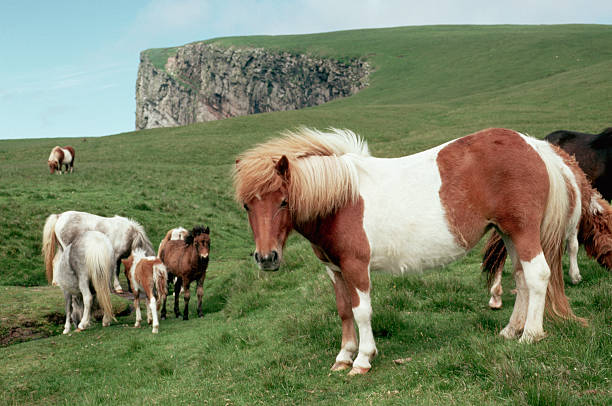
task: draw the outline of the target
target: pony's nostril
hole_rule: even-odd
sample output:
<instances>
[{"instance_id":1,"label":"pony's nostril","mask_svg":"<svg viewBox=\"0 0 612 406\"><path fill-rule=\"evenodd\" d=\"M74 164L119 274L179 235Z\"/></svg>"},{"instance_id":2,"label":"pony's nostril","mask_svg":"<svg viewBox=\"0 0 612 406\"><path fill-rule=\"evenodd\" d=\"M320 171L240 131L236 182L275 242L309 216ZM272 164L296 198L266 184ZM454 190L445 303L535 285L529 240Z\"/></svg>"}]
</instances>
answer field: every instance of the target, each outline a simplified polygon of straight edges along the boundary
<instances>
[{"instance_id":1,"label":"pony's nostril","mask_svg":"<svg viewBox=\"0 0 612 406\"><path fill-rule=\"evenodd\" d=\"M272 251L271 254L271 258L272 262L277 262L278 258L278 254L277 251Z\"/></svg>"},{"instance_id":2,"label":"pony's nostril","mask_svg":"<svg viewBox=\"0 0 612 406\"><path fill-rule=\"evenodd\" d=\"M261 257L258 252L255 252L254 255L255 261L259 263L260 261L261 263Z\"/></svg>"}]
</instances>

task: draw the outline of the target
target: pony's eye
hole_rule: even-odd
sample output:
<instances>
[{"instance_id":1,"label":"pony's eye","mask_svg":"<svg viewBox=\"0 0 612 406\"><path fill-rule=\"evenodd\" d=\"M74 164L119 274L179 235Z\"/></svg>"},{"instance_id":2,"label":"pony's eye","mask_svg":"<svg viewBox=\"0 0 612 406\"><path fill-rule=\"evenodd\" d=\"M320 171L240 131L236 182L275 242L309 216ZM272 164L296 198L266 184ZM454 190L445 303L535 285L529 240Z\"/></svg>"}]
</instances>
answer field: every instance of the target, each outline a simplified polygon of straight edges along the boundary
<instances>
[{"instance_id":1,"label":"pony's eye","mask_svg":"<svg viewBox=\"0 0 612 406\"><path fill-rule=\"evenodd\" d=\"M283 199L280 205L280 207L287 207L288 205L288 203L286 199Z\"/></svg>"},{"instance_id":2,"label":"pony's eye","mask_svg":"<svg viewBox=\"0 0 612 406\"><path fill-rule=\"evenodd\" d=\"M245 204L247 203L243 204L244 209L247 211L249 211L249 208L247 204Z\"/></svg>"}]
</instances>

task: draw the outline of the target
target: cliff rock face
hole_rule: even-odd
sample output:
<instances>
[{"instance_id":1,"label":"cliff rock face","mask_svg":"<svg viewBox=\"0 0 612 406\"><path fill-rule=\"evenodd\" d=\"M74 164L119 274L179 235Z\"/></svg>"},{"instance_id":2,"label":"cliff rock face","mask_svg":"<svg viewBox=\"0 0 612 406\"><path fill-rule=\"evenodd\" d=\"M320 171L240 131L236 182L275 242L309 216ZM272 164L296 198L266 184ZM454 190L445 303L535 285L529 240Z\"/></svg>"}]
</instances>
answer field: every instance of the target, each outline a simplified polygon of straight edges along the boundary
<instances>
[{"instance_id":1,"label":"cliff rock face","mask_svg":"<svg viewBox=\"0 0 612 406\"><path fill-rule=\"evenodd\" d=\"M256 113L296 109L321 104L336 98L352 95L367 85L369 70L367 63L357 60L346 63L333 60L258 48L225 48L215 44L194 43L178 48L173 56L168 57L163 70L155 67L146 51L141 53L136 89L136 129L176 126Z\"/></svg>"}]
</instances>

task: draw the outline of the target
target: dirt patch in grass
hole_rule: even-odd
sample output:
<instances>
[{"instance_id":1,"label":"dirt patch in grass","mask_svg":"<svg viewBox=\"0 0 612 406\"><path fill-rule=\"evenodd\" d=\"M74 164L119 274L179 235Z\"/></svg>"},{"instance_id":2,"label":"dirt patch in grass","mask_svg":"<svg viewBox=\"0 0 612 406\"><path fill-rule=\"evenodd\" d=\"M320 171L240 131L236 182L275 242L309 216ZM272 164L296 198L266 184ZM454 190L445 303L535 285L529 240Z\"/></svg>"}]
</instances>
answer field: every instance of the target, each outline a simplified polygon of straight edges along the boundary
<instances>
[{"instance_id":1,"label":"dirt patch in grass","mask_svg":"<svg viewBox=\"0 0 612 406\"><path fill-rule=\"evenodd\" d=\"M48 337L54 334L49 327L35 321L27 320L19 326L13 326L0 330L0 347L5 347L13 344Z\"/></svg>"}]
</instances>

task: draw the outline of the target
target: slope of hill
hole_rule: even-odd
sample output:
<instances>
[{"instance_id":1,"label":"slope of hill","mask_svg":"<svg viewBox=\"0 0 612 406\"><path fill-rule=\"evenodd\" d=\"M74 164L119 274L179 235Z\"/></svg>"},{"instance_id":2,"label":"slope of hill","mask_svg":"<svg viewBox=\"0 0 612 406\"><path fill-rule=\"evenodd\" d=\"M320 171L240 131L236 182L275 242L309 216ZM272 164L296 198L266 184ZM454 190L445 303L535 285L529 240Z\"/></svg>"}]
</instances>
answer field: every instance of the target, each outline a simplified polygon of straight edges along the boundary
<instances>
[{"instance_id":1,"label":"slope of hill","mask_svg":"<svg viewBox=\"0 0 612 406\"><path fill-rule=\"evenodd\" d=\"M610 125L612 106L612 26L449 26L388 28L296 36L223 38L209 41L228 46L262 47L343 60L364 59L373 67L369 86L354 96L300 110L253 115L181 127L153 129L98 138L0 141L0 292L0 336L7 337L25 327L58 335L62 327L50 321L63 312L60 290L46 286L40 253L42 228L47 215L71 209L130 217L142 223L155 246L169 228L206 223L211 229L211 261L205 286L205 317L184 322L173 319L161 323L159 337L151 337L149 329L132 330L133 316L119 317L119 322L103 330L99 324L79 335L43 339L1 348L0 403L60 403L70 399L80 404L116 404L122 402L241 404L324 403L344 401L399 404L604 404L611 398L609 365L612 286L609 273L581 254L579 263L585 281L567 290L576 313L591 320L588 329L574 324L545 323L550 336L541 343L528 347L496 337L511 313L513 283L508 275L504 280L506 309L495 313L486 310L487 295L479 271L479 252L441 270L398 279L383 275L373 275L373 326L380 353L371 375L361 380L327 372L340 343L339 323L329 282L303 237L291 236L286 249L284 271L273 275L257 273L250 256L254 246L244 212L234 201L230 175L237 153L288 128L300 126L349 128L366 137L373 155L389 157L412 153L486 127L505 126L540 137L560 128L597 132ZM77 156L74 175L50 176L45 161L54 145L74 145ZM391 362L399 358L412 360L400 365Z\"/></svg>"}]
</instances>

